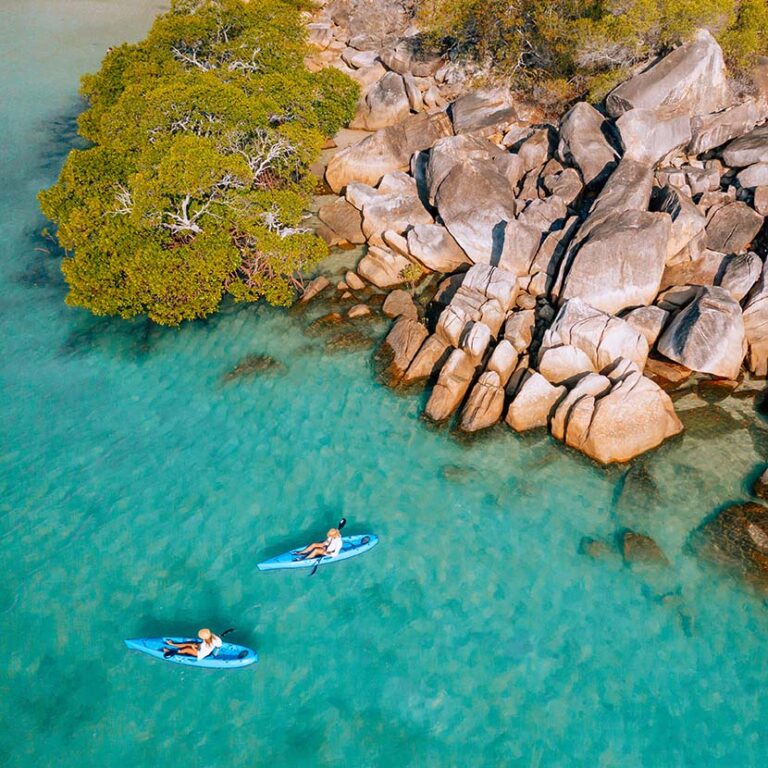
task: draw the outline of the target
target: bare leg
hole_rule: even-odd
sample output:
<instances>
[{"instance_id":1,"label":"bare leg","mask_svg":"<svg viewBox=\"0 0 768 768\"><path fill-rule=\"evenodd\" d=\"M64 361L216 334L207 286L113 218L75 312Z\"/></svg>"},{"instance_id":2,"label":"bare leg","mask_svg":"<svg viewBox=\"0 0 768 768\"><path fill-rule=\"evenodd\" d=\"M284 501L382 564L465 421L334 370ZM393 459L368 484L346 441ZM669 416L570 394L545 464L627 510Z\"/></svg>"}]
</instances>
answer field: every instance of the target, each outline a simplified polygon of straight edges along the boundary
<instances>
[{"instance_id":1,"label":"bare leg","mask_svg":"<svg viewBox=\"0 0 768 768\"><path fill-rule=\"evenodd\" d=\"M293 554L301 555L305 555L315 548L325 546L320 543L312 543L306 547L302 550L297 551Z\"/></svg>"},{"instance_id":2,"label":"bare leg","mask_svg":"<svg viewBox=\"0 0 768 768\"><path fill-rule=\"evenodd\" d=\"M178 655L182 655L186 656L197 657L198 653L198 646L186 646L178 650Z\"/></svg>"},{"instance_id":3,"label":"bare leg","mask_svg":"<svg viewBox=\"0 0 768 768\"><path fill-rule=\"evenodd\" d=\"M306 559L312 559L324 556L326 553L326 546L321 543L316 543L309 546L297 554L304 557Z\"/></svg>"},{"instance_id":4,"label":"bare leg","mask_svg":"<svg viewBox=\"0 0 768 768\"><path fill-rule=\"evenodd\" d=\"M173 647L174 652L168 655L174 655L197 656L198 649L198 645L193 643L177 643L169 641L167 644Z\"/></svg>"}]
</instances>

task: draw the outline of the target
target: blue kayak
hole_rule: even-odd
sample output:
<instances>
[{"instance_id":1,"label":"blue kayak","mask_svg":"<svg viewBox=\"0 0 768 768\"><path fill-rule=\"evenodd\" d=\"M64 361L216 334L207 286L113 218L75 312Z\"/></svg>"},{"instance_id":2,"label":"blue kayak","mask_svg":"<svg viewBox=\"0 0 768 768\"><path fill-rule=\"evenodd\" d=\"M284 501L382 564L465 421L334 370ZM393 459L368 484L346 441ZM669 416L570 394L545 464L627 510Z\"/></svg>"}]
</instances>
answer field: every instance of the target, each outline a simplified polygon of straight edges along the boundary
<instances>
[{"instance_id":1,"label":"blue kayak","mask_svg":"<svg viewBox=\"0 0 768 768\"><path fill-rule=\"evenodd\" d=\"M292 569L305 568L342 561L369 551L379 542L379 538L374 534L367 534L363 535L347 536L342 537L343 545L339 554L335 557L325 556L320 558L296 560L295 552L299 551L305 547L300 547L257 564L258 569L262 571L281 569Z\"/></svg>"},{"instance_id":2,"label":"blue kayak","mask_svg":"<svg viewBox=\"0 0 768 768\"><path fill-rule=\"evenodd\" d=\"M166 638L144 638L128 639L123 642L129 648L169 662L193 667L223 669L245 667L258 661L258 655L256 651L246 647L230 643L224 642L216 655L212 654L201 660L189 656L176 654L165 659L163 652L170 647L166 641L182 643L200 642L198 638L189 638L170 637Z\"/></svg>"}]
</instances>

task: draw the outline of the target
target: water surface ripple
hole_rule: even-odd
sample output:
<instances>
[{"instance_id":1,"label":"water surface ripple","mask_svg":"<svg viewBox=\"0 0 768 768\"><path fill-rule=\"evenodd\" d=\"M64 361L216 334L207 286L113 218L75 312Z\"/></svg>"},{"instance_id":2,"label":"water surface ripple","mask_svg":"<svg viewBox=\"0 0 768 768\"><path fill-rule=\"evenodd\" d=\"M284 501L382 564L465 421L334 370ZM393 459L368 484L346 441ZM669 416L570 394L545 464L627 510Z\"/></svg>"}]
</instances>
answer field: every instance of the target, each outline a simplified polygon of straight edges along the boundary
<instances>
[{"instance_id":1,"label":"water surface ripple","mask_svg":"<svg viewBox=\"0 0 768 768\"><path fill-rule=\"evenodd\" d=\"M2 146L0 204L0 382L3 388L0 415L0 606L4 659L0 680L0 765L116 768L122 766L514 766L759 766L768 751L766 609L759 599L697 562L686 547L690 531L722 504L746 496L748 475L765 459L766 428L747 399L714 410L692 396L680 402L687 434L627 468L602 470L540 435L521 438L503 429L465 445L419 421L420 399L396 396L373 381L367 350L323 354L322 339L304 335L305 318L259 307L230 308L216 318L172 331L91 317L66 307L56 254L46 253L34 194L53 180L74 137L78 76L96 67L107 46L142 34L159 2L99 0L0 0L0 44L11 64L0 73ZM224 674L185 670L124 652L122 637L194 630L201 625L238 628L233 640L258 647L263 659L252 669ZM307 577L305 573L258 573L255 562L322 531L344 514L351 532L376 531L383 541L371 554ZM583 535L611 540L627 526L653 536L672 561L668 569L626 567L614 553L596 561L578 552ZM247 376L226 377L248 355L271 355L285 367Z\"/></svg>"}]
</instances>

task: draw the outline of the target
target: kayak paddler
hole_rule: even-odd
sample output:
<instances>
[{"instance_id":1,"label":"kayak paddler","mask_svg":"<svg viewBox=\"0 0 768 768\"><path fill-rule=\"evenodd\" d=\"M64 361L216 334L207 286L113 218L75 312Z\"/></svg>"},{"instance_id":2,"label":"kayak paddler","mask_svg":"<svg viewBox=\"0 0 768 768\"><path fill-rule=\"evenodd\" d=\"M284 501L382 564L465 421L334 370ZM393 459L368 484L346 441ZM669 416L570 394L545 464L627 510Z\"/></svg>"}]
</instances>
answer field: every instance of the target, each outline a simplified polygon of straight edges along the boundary
<instances>
[{"instance_id":1,"label":"kayak paddler","mask_svg":"<svg viewBox=\"0 0 768 768\"><path fill-rule=\"evenodd\" d=\"M321 558L325 556L336 557L342 550L343 542L340 530L335 527L327 531L327 538L321 543L312 543L302 550L298 551L294 553L296 560Z\"/></svg>"},{"instance_id":2,"label":"kayak paddler","mask_svg":"<svg viewBox=\"0 0 768 768\"><path fill-rule=\"evenodd\" d=\"M222 646L222 639L207 628L203 628L198 631L198 635L200 642L195 641L184 643L178 643L167 640L167 645L173 646L164 650L163 655L167 658L176 655L182 655L196 657L199 661L213 654L217 655L219 650Z\"/></svg>"}]
</instances>

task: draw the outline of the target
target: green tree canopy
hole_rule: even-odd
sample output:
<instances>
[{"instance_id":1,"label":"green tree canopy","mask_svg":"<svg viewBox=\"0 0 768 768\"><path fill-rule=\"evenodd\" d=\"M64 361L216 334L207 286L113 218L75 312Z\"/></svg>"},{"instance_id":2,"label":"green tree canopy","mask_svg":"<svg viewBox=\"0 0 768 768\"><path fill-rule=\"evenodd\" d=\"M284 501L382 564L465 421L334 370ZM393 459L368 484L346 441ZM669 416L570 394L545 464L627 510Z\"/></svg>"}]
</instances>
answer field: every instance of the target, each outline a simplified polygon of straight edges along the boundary
<instances>
[{"instance_id":1,"label":"green tree canopy","mask_svg":"<svg viewBox=\"0 0 768 768\"><path fill-rule=\"evenodd\" d=\"M144 313L157 323L172 325L215 312L225 293L243 302L263 299L282 306L292 301L296 276L310 269L326 252L325 244L301 224L315 182L309 171L324 141L353 117L359 86L335 69L312 74L304 68L305 43L298 2L279 0L173 0L170 12L157 18L146 40L109 51L98 74L84 76L81 90L89 105L79 120L80 132L93 146L70 152L56 184L39 194L43 211L56 225L59 242L68 254L61 266L70 288L67 302L98 314L130 317Z\"/></svg>"}]
</instances>

